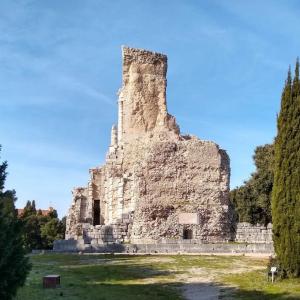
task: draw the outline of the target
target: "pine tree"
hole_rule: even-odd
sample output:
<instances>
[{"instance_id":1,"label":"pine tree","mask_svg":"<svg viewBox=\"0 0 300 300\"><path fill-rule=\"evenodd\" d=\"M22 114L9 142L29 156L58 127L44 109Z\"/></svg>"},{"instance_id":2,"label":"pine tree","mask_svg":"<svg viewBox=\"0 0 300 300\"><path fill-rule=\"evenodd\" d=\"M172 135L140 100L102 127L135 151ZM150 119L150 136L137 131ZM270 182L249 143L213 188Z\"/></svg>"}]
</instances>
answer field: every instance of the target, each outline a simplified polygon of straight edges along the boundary
<instances>
[{"instance_id":1,"label":"pine tree","mask_svg":"<svg viewBox=\"0 0 300 300\"><path fill-rule=\"evenodd\" d=\"M290 68L282 95L280 113L277 122L277 128L278 132L275 141L275 159L274 182L272 197L273 240L275 249L279 262L283 277L295 277L300 276L300 98L299 65L299 60L297 60L294 79L292 79Z\"/></svg>"},{"instance_id":2,"label":"pine tree","mask_svg":"<svg viewBox=\"0 0 300 300\"><path fill-rule=\"evenodd\" d=\"M23 285L30 269L30 265L23 249L22 232L22 226L21 221L17 219L14 203L16 199L15 192L10 190L4 191L5 180L7 175L6 171L7 163L5 162L0 165L0 299L7 300L12 299L16 293L18 287Z\"/></svg>"}]
</instances>

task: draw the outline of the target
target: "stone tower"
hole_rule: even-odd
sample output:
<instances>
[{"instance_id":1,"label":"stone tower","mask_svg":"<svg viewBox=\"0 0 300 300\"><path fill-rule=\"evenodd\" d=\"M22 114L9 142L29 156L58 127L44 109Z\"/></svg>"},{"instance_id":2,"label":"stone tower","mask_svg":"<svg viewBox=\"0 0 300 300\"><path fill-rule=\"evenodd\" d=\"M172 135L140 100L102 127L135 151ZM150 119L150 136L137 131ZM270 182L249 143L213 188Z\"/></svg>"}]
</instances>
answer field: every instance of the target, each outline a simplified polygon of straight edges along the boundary
<instances>
[{"instance_id":1,"label":"stone tower","mask_svg":"<svg viewBox=\"0 0 300 300\"><path fill-rule=\"evenodd\" d=\"M90 170L91 177L87 188L74 188L72 205L68 214L66 238L81 239L96 243L113 242L155 243L168 239L179 240L187 238L203 241L224 241L230 239L229 181L230 171L228 154L215 143L201 140L193 136L182 136L174 117L168 114L166 102L167 70L167 57L162 54L133 48L123 47L123 81L118 100L118 127L112 126L111 143L104 165Z\"/></svg>"},{"instance_id":2,"label":"stone tower","mask_svg":"<svg viewBox=\"0 0 300 300\"><path fill-rule=\"evenodd\" d=\"M170 116L167 112L166 99L166 91L167 81L166 77L167 67L167 56L160 54L148 51L124 47L122 47L123 59L123 85L120 91L119 98L119 114L118 129L119 141L127 141L142 135L147 132L161 128L168 127L168 122L170 122ZM175 126L175 121L173 118L173 123Z\"/></svg>"}]
</instances>

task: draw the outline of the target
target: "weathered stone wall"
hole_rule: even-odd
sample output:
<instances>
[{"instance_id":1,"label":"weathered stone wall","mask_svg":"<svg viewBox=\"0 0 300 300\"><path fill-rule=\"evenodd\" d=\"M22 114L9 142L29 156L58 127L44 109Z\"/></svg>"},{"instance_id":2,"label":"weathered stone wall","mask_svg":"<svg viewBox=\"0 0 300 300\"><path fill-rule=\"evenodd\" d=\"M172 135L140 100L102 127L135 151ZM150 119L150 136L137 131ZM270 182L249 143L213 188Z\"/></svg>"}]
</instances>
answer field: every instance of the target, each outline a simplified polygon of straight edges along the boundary
<instances>
[{"instance_id":1,"label":"weathered stone wall","mask_svg":"<svg viewBox=\"0 0 300 300\"><path fill-rule=\"evenodd\" d=\"M87 221L88 194L88 190L89 189L81 187L83 188L77 187L79 188L74 188L72 192L73 198L72 204L70 208L67 216L66 225L66 239L73 238L77 237L78 228L78 224L84 223L89 221L88 219Z\"/></svg>"},{"instance_id":2,"label":"weathered stone wall","mask_svg":"<svg viewBox=\"0 0 300 300\"><path fill-rule=\"evenodd\" d=\"M229 182L230 176L229 157L217 144L190 136L182 136L174 117L168 114L166 103L166 86L167 56L149 51L123 47L123 85L119 95L119 107L118 128L113 127L111 133L111 142L104 166L90 169L90 180L87 188L79 191L74 196L67 223L67 238L78 238L83 234L85 240L89 239L93 240L98 234L104 242L102 231L107 225L116 228L125 228L123 215L130 215L129 230L118 239L117 235L113 239L135 243L155 243L169 238L182 240L189 229L189 238L210 242L227 241L231 239L231 214L229 202ZM198 215L198 223L180 224L179 217L181 213L193 213ZM100 200L100 222L96 225L93 210L96 202Z\"/></svg>"},{"instance_id":3,"label":"weathered stone wall","mask_svg":"<svg viewBox=\"0 0 300 300\"><path fill-rule=\"evenodd\" d=\"M268 224L267 226L259 225L261 224L253 225L252 224L245 222L240 222L242 223L237 223L235 240L236 242L259 243L273 243L272 236L272 224Z\"/></svg>"},{"instance_id":4,"label":"weathered stone wall","mask_svg":"<svg viewBox=\"0 0 300 300\"><path fill-rule=\"evenodd\" d=\"M193 137L187 140L182 138L174 139L161 139L153 137L150 143L132 146L144 154L142 159L135 162L139 165L136 176L140 188L136 191L139 201L136 208L131 239L135 242L144 243L165 238L182 238L182 230L191 228L193 232L193 237L203 240L217 241L230 239L230 217L228 192L229 188L229 160L227 155L219 150L218 146L211 142L205 142ZM179 214L185 212L196 213L200 214L200 223L192 226L179 224Z\"/></svg>"},{"instance_id":5,"label":"weathered stone wall","mask_svg":"<svg viewBox=\"0 0 300 300\"><path fill-rule=\"evenodd\" d=\"M206 244L204 243L200 244L194 241L176 241L171 242L167 241L162 243L150 244L127 244L107 243L97 244L92 242L91 244L85 244L83 240L59 240L54 242L54 251L59 252L75 252L82 251L87 252L110 253L114 252L117 253L154 253L183 253L190 253L221 254L225 253L230 254L246 254L257 253L270 255L274 254L273 244L256 243L252 244L240 243L226 243Z\"/></svg>"},{"instance_id":6,"label":"weathered stone wall","mask_svg":"<svg viewBox=\"0 0 300 300\"><path fill-rule=\"evenodd\" d=\"M100 225L92 226L88 223L81 223L77 230L78 234L75 240L83 240L86 245L83 247L89 247L88 244L92 244L94 251L99 246L103 250L105 245L112 244L118 244L132 242L132 239L130 240L132 228L133 215L124 214L119 224L105 225ZM272 223L266 226L258 224L254 225L244 222L236 223L236 231L232 234L233 238L232 242L244 244L255 244L253 245L262 244L273 244L272 235ZM148 249L152 249L150 245L159 243L164 244L201 244L206 241L201 240L196 234L193 239L186 240L182 239L177 239L173 237L169 238L162 238L153 243L153 239L151 242L145 241L145 244L149 244ZM178 217L182 219L182 224L188 225L187 228L197 231L198 227L198 219L200 215L195 216L193 213L186 213ZM160 251L165 252L164 248L160 248ZM192 218L195 224L190 224ZM61 241L57 245L64 245ZM179 231L182 237L182 230ZM75 247L72 251L77 251ZM69 247L68 244L64 244ZM261 250L261 247L257 248ZM55 249L59 250L60 248Z\"/></svg>"}]
</instances>

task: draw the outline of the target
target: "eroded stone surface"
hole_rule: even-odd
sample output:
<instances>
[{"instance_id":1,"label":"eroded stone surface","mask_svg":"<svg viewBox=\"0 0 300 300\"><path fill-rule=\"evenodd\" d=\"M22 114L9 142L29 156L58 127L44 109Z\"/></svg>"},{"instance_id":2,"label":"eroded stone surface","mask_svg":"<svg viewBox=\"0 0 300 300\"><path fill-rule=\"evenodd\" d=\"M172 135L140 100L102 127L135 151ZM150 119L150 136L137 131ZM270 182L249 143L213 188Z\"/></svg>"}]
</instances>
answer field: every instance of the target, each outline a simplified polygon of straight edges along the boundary
<instances>
[{"instance_id":1,"label":"eroded stone surface","mask_svg":"<svg viewBox=\"0 0 300 300\"><path fill-rule=\"evenodd\" d=\"M270 223L266 226L259 224L253 225L249 223L246 222L236 223L236 231L235 240L236 242L245 243L264 243L268 244L273 243L272 236L272 224Z\"/></svg>"},{"instance_id":2,"label":"eroded stone surface","mask_svg":"<svg viewBox=\"0 0 300 300\"><path fill-rule=\"evenodd\" d=\"M230 239L231 214L229 203L229 181L230 171L228 154L215 143L201 140L193 136L182 136L174 117L168 114L166 103L166 85L167 59L165 55L143 50L123 47L123 85L119 94L119 104L118 127L112 127L111 142L104 166L89 170L91 178L87 188L76 188L73 193L73 202L68 214L66 238L82 239L99 243L103 241L113 242L152 243L168 239L183 239L185 230L192 231L192 238L201 241L225 241ZM180 213L195 213L199 215L199 224L179 224ZM99 219L97 214L98 204L100 213Z\"/></svg>"}]
</instances>

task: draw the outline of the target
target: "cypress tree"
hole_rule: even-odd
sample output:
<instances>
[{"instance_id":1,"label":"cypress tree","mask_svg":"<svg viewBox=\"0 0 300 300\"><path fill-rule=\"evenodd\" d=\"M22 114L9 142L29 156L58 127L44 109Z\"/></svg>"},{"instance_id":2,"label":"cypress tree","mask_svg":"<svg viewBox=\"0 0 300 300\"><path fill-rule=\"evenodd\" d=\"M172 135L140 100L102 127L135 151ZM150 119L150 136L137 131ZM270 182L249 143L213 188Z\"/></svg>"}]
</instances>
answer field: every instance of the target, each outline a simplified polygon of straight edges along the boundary
<instances>
[{"instance_id":1,"label":"cypress tree","mask_svg":"<svg viewBox=\"0 0 300 300\"><path fill-rule=\"evenodd\" d=\"M277 120L277 136L275 140L275 158L274 181L272 196L273 240L281 271L282 277L296 277L300 276L300 93L299 70L299 60L297 59L294 78L292 79L290 68L287 79L282 93L280 113Z\"/></svg>"},{"instance_id":2,"label":"cypress tree","mask_svg":"<svg viewBox=\"0 0 300 300\"><path fill-rule=\"evenodd\" d=\"M21 221L17 219L16 212L14 205L15 199L16 201L15 191L11 190L4 191L5 181L7 174L6 170L7 166L6 162L0 164L0 299L9 300L15 296L18 287L23 285L30 268L29 259L25 256L25 252L23 247L22 232L22 225Z\"/></svg>"}]
</instances>

